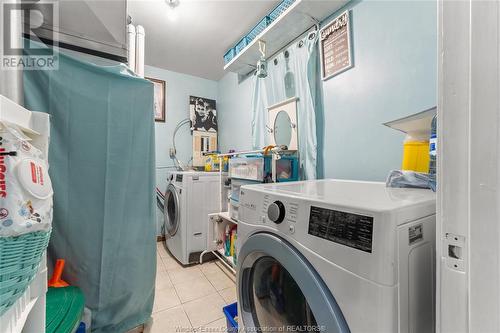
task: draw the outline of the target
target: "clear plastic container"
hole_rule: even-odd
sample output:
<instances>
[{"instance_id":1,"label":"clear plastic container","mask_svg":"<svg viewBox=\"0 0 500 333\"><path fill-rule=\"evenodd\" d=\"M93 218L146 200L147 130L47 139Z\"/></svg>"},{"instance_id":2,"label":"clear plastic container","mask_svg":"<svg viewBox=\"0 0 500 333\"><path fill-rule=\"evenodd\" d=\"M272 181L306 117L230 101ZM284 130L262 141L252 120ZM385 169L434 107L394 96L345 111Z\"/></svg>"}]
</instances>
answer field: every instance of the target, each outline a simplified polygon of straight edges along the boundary
<instances>
[{"instance_id":1,"label":"clear plastic container","mask_svg":"<svg viewBox=\"0 0 500 333\"><path fill-rule=\"evenodd\" d=\"M231 218L235 220L239 220L238 219L239 202L236 201L232 199L230 199L229 213Z\"/></svg>"},{"instance_id":2,"label":"clear plastic container","mask_svg":"<svg viewBox=\"0 0 500 333\"><path fill-rule=\"evenodd\" d=\"M265 162L264 157L235 157L230 159L229 164L229 177L234 178L250 180L262 182L264 180L264 176Z\"/></svg>"},{"instance_id":3,"label":"clear plastic container","mask_svg":"<svg viewBox=\"0 0 500 333\"><path fill-rule=\"evenodd\" d=\"M230 198L234 201L239 202L240 192L241 185L242 186L247 185L257 184L257 182L253 181L237 179L232 179L231 182L231 193Z\"/></svg>"}]
</instances>

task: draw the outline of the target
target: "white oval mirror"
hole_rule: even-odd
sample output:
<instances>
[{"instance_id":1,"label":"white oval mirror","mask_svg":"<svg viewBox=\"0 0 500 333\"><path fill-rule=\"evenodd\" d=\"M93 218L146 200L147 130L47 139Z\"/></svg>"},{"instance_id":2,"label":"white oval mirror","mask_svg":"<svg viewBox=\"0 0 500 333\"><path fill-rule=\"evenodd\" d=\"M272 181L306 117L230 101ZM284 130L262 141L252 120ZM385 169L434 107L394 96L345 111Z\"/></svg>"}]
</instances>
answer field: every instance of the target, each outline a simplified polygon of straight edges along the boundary
<instances>
[{"instance_id":1,"label":"white oval mirror","mask_svg":"<svg viewBox=\"0 0 500 333\"><path fill-rule=\"evenodd\" d=\"M275 119L274 128L274 138L277 146L285 145L289 147L292 136L292 129L290 117L286 111L279 111Z\"/></svg>"}]
</instances>

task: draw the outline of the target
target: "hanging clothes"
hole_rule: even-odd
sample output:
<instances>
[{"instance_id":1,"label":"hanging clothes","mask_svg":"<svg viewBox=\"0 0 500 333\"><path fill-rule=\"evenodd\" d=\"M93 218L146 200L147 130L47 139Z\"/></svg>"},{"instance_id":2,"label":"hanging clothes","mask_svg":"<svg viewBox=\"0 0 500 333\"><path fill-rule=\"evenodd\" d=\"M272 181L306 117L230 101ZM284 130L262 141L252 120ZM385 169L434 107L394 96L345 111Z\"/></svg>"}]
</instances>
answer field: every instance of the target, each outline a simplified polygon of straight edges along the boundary
<instances>
[{"instance_id":1,"label":"hanging clothes","mask_svg":"<svg viewBox=\"0 0 500 333\"><path fill-rule=\"evenodd\" d=\"M48 253L51 260L63 257L66 261L64 279L72 285L80 287L84 294L86 305L92 312L92 332L124 332L146 322L150 318L153 304L156 268L154 123L153 116L153 85L149 81L136 77L123 65L107 67L99 66L59 53L59 70L24 71L24 97L27 108L48 113L51 117L51 140L49 156L50 172L54 189L54 207L53 230Z\"/></svg>"},{"instance_id":2,"label":"hanging clothes","mask_svg":"<svg viewBox=\"0 0 500 333\"><path fill-rule=\"evenodd\" d=\"M317 160L316 111L316 94L318 73L315 69L318 55L316 46L318 37L317 31L313 31L291 45L273 58L269 59L267 69L269 75L265 78L258 78L254 75L252 79L254 88L252 102L253 122L252 120L253 149L259 149L269 144L267 131L268 117L268 107L287 99L294 97L298 97L297 107L299 160L301 168L301 179L316 179Z\"/></svg>"}]
</instances>

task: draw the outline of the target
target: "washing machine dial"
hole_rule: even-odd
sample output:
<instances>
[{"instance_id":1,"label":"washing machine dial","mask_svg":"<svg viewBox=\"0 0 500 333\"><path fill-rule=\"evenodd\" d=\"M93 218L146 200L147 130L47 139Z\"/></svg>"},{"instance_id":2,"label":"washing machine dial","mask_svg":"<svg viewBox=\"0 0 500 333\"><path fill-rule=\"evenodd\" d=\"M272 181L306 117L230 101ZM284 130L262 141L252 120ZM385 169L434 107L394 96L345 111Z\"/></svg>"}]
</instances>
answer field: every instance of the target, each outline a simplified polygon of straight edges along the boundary
<instances>
[{"instance_id":1,"label":"washing machine dial","mask_svg":"<svg viewBox=\"0 0 500 333\"><path fill-rule=\"evenodd\" d=\"M275 223L278 224L282 223L285 217L286 210L284 204L280 201L275 201L269 205L268 208L267 212L269 220L270 220Z\"/></svg>"}]
</instances>

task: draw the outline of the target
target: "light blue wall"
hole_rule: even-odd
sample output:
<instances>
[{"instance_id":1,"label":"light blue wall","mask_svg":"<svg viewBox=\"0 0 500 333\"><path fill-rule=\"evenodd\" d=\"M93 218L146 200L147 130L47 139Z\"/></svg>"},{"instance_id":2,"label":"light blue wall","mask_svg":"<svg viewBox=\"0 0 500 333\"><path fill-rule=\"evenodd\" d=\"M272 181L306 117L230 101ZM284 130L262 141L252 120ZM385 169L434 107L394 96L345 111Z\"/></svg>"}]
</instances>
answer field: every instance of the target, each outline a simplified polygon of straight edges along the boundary
<instances>
[{"instance_id":1,"label":"light blue wall","mask_svg":"<svg viewBox=\"0 0 500 333\"><path fill-rule=\"evenodd\" d=\"M389 2L363 1L350 6L352 10L353 43L355 67L323 83L324 118L325 130L318 134L324 137L323 157L325 167L324 177L335 178L369 180L384 180L390 169L400 168L403 135L385 127L381 123L435 106L437 102L437 4L431 1L393 1Z\"/></svg>"},{"instance_id":2,"label":"light blue wall","mask_svg":"<svg viewBox=\"0 0 500 333\"><path fill-rule=\"evenodd\" d=\"M245 80L238 85L238 75L234 73L227 73L218 83L218 109L223 111L218 113L219 126L224 127L219 132L220 150L226 152L231 149L238 150L248 150L252 149L251 131L252 113L251 109L252 91L253 87L251 78Z\"/></svg>"},{"instance_id":3,"label":"light blue wall","mask_svg":"<svg viewBox=\"0 0 500 333\"><path fill-rule=\"evenodd\" d=\"M382 125L384 122L428 108L437 104L437 4L431 1L356 1L347 6L351 11L354 60L355 67L322 83L323 114L319 113L318 124L319 159L320 167L318 174L328 178L367 180L385 180L389 170L400 168L403 135ZM235 74L229 73L219 83L219 99L224 102L218 107L221 148L248 149L251 145L251 132L248 128L251 122L251 79L238 85Z\"/></svg>"},{"instance_id":4,"label":"light blue wall","mask_svg":"<svg viewBox=\"0 0 500 333\"><path fill-rule=\"evenodd\" d=\"M189 96L193 95L217 100L217 82L184 74L148 66L145 66L145 76L160 79L166 81L166 123L155 122L155 129L156 155L156 176L157 186L164 192L166 185L166 174L168 170L174 169L174 164L169 155L169 148L172 147L172 134L177 124L182 120L189 117ZM184 163L188 162L192 156L192 137L190 132L189 125L184 125L178 132L176 139L177 150L179 159ZM157 209L158 235L160 234L160 228L163 222L163 217Z\"/></svg>"}]
</instances>

